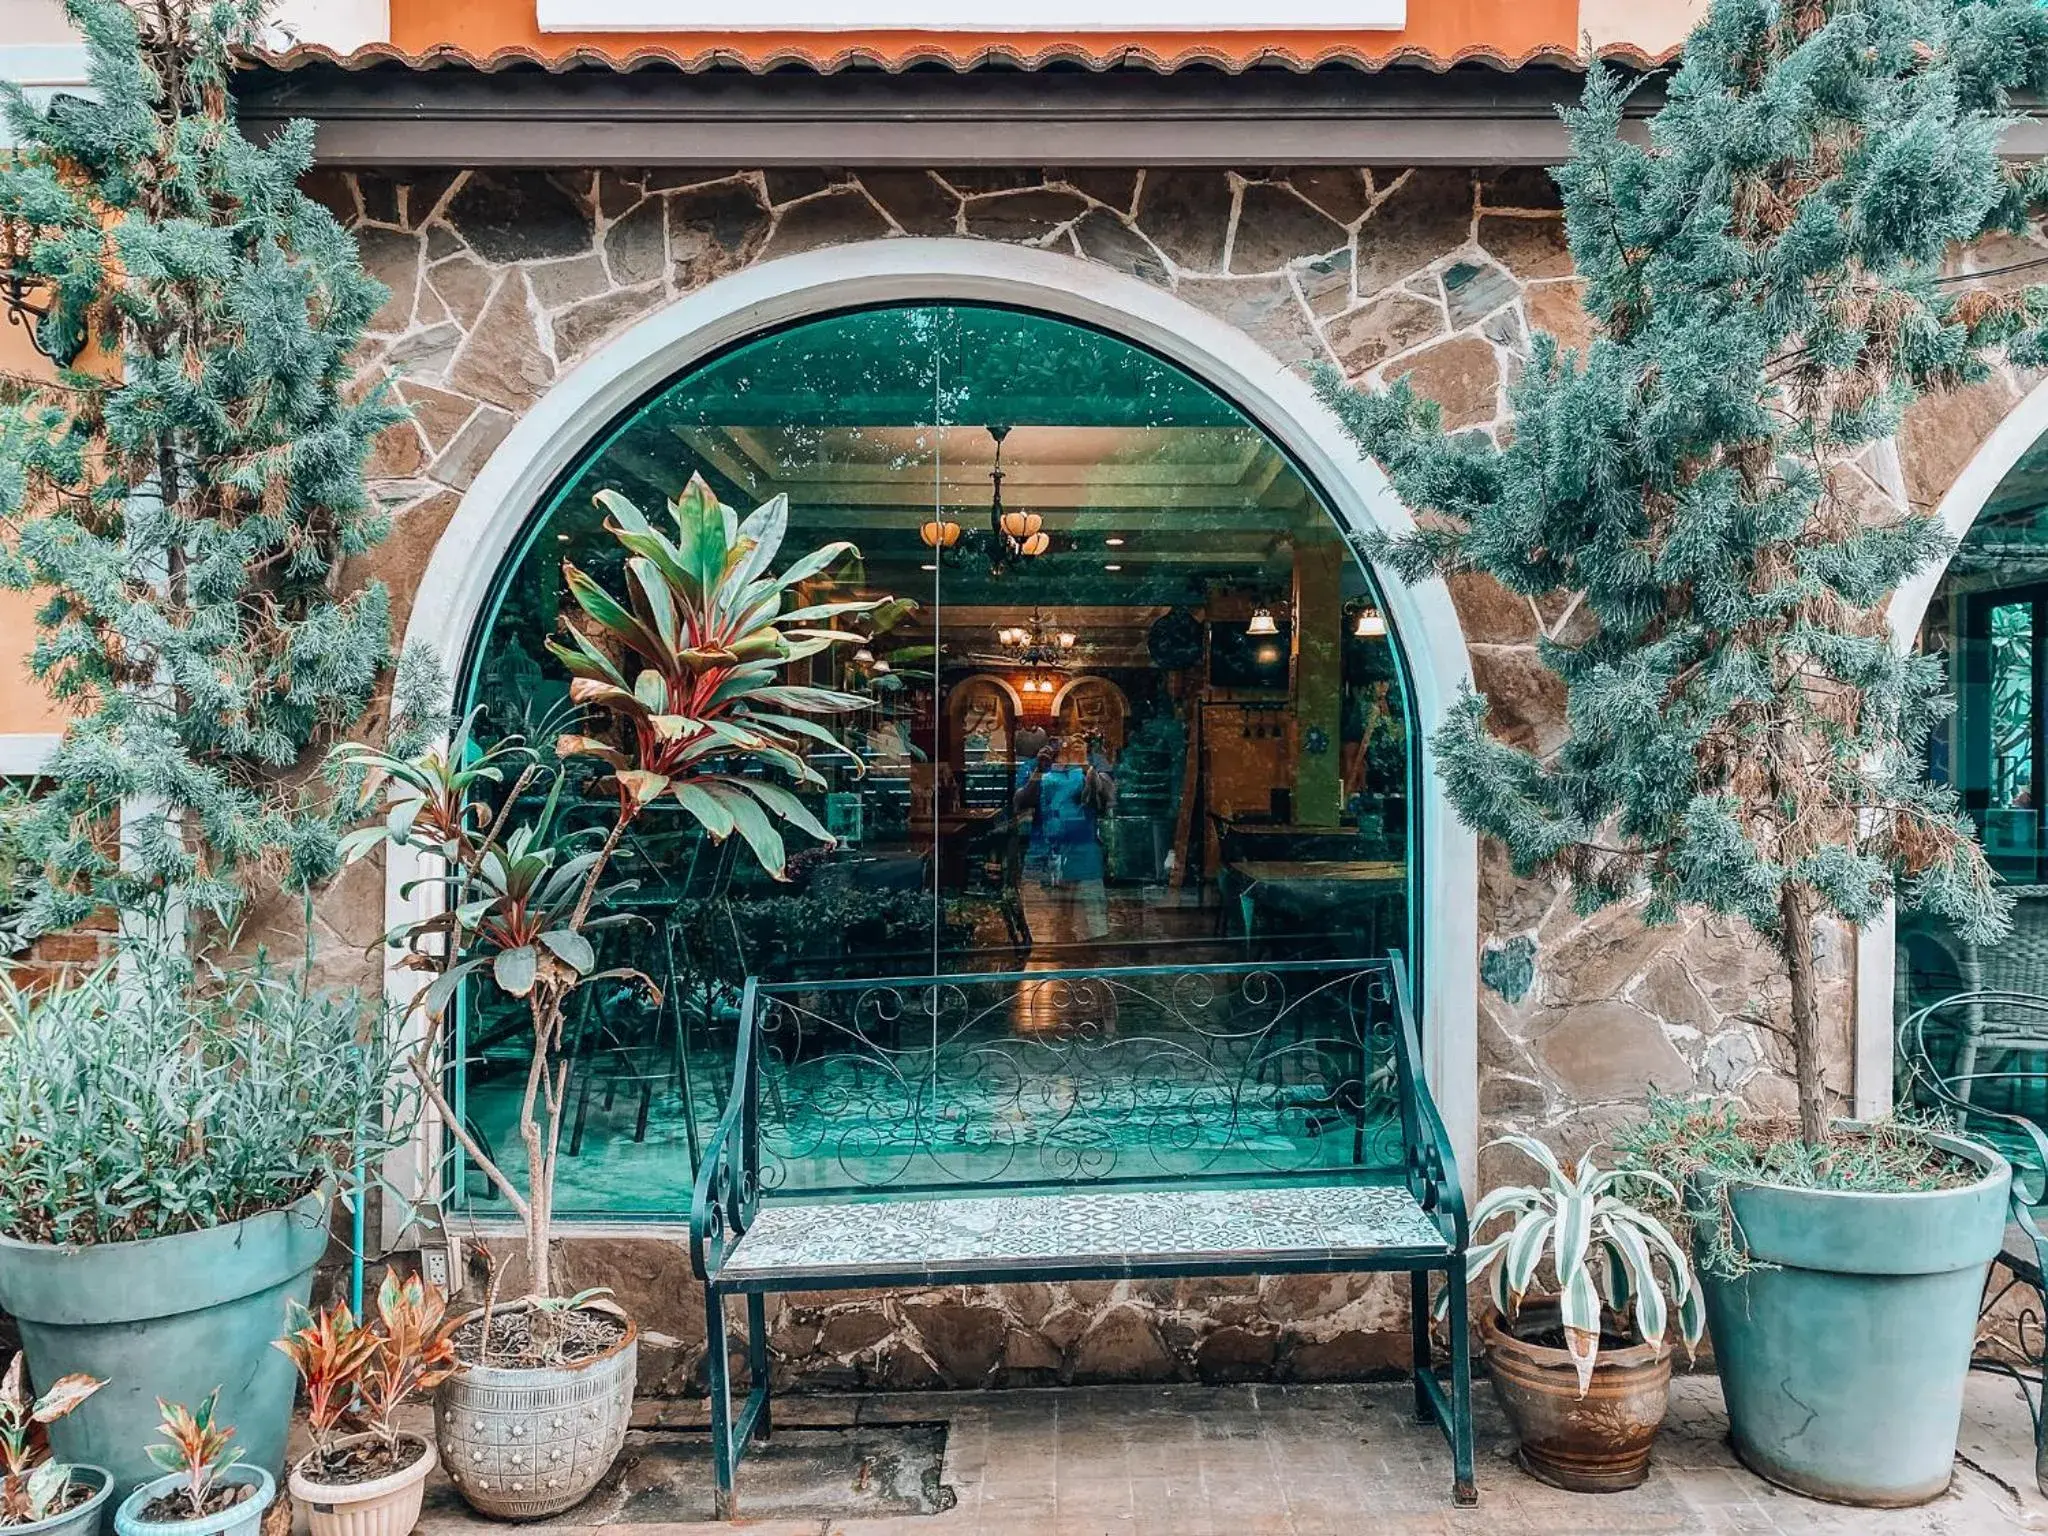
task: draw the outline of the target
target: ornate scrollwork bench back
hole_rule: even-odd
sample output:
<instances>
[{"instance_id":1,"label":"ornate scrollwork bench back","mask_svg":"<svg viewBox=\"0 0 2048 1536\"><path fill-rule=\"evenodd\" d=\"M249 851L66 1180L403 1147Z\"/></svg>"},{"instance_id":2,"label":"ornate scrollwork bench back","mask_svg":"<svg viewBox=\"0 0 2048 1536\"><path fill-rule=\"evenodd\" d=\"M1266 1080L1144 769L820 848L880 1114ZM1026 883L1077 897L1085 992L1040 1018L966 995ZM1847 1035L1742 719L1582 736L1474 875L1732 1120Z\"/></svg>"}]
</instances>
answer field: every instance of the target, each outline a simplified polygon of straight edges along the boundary
<instances>
[{"instance_id":1,"label":"ornate scrollwork bench back","mask_svg":"<svg viewBox=\"0 0 2048 1536\"><path fill-rule=\"evenodd\" d=\"M760 1291L790 1285L742 1260L723 1273L765 1205L790 1202L789 1220L811 1220L814 1206L1157 1190L1267 1190L1306 1186L1380 1186L1383 1194L1333 1202L1341 1210L1412 1195L1412 1223L1395 1247L1361 1252L1357 1237L1327 1252L1336 1266L1408 1269L1426 1304L1428 1271L1445 1273L1461 1336L1466 1215L1448 1136L1426 1087L1401 959L1183 967L1143 967L770 984L749 980L742 999L733 1086L700 1165L691 1218L692 1267L706 1286L713 1333L723 1337L722 1293L747 1293L752 1334L760 1333ZM1463 1339L1455 1339L1452 1398L1429 1371L1426 1309L1418 1314L1418 1401L1452 1436L1461 1499L1471 1491ZM1229 1258L1243 1267L1308 1264L1316 1257L1253 1246ZM766 1415L765 1387L758 1387L734 1430L741 1451ZM716 1435L722 1505L739 1454ZM866 1270L820 1272L810 1267L811 1283L857 1284ZM996 1249L982 1278L1001 1278L1005 1261Z\"/></svg>"}]
</instances>

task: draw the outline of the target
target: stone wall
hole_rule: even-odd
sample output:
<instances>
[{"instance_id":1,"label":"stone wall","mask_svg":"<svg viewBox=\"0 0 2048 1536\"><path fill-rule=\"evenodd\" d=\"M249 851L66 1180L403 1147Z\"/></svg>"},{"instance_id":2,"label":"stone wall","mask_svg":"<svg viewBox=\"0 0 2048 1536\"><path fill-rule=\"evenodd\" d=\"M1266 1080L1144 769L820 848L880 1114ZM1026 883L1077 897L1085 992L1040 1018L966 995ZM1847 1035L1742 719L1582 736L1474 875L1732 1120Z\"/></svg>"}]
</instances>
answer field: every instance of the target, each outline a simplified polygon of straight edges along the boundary
<instances>
[{"instance_id":1,"label":"stone wall","mask_svg":"<svg viewBox=\"0 0 2048 1536\"><path fill-rule=\"evenodd\" d=\"M415 417L380 441L371 473L395 523L389 542L349 567L349 581L386 580L402 626L418 576L461 495L517 418L578 360L652 311L749 264L820 246L905 235L951 235L1040 246L1131 273L1237 325L1291 366L1324 359L1370 387L1402 377L1442 404L1449 426L1498 434L1533 326L1580 345L1589 335L1552 185L1540 170L1316 169L1285 171L764 171L320 173L315 190L358 234L369 269L392 289L363 358L364 377L389 376ZM1582 919L1556 886L1519 880L1489 851L1481 868L1481 1138L1525 1128L1574 1151L1606 1134L1654 1089L1735 1092L1762 1109L1790 1103L1785 1043L1767 1024L1784 995L1768 954L1716 918L1647 931L1626 907ZM1399 1363L1405 1302L1390 1283L1290 1279L1240 1283L1082 1285L793 1299L776 1309L778 1369L814 1384L959 1385L1099 1378L1349 1375ZM1452 587L1478 681L1509 735L1539 748L1560 738L1561 692L1536 661L1539 636L1570 637L1577 617L1468 577ZM1901 440L1841 471L1876 516L1905 499L1932 506L2027 382L2004 376L1979 389L1922 405ZM649 1327L678 1341L649 1351L649 1384L680 1389L695 1377L702 1336L681 1250L667 1242L584 1239L572 1244L571 1278L614 1285ZM331 972L354 966L382 932L382 879L365 864L320 902L320 941ZM1848 1092L1851 953L1841 933L1822 934L1826 1009L1838 1025L1831 1082ZM1979 267L2007 265L2013 251L1972 252Z\"/></svg>"}]
</instances>

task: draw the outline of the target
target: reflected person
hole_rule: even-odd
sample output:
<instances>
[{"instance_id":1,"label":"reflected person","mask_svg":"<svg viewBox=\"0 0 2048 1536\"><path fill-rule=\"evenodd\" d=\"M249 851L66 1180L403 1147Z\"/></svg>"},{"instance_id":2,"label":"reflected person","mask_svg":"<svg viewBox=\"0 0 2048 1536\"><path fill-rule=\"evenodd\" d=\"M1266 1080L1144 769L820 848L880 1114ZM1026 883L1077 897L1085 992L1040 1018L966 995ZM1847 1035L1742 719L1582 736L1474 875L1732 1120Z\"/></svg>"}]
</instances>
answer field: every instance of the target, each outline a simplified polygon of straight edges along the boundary
<instances>
[{"instance_id":1,"label":"reflected person","mask_svg":"<svg viewBox=\"0 0 2048 1536\"><path fill-rule=\"evenodd\" d=\"M1017 734L1018 763L1012 805L1014 814L1032 813L1033 821L1025 859L1026 874L1036 880L1056 911L1059 939L1099 940L1108 936L1109 927L1100 821L1114 804L1115 784L1100 735L1063 738L1029 727Z\"/></svg>"}]
</instances>

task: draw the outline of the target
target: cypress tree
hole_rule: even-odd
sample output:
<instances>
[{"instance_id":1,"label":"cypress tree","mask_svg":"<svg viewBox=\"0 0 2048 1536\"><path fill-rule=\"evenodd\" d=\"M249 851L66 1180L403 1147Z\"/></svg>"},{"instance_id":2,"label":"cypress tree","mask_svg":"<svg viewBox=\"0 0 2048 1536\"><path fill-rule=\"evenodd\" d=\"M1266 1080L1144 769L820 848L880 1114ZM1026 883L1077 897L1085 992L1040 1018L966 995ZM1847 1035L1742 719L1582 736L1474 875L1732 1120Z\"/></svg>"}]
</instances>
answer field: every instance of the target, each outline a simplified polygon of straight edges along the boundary
<instances>
[{"instance_id":1,"label":"cypress tree","mask_svg":"<svg viewBox=\"0 0 2048 1536\"><path fill-rule=\"evenodd\" d=\"M1719 0L1691 37L1642 144L1620 132L1631 86L1597 65L1568 121L1571 157L1555 174L1595 336L1581 354L1539 334L1511 395L1512 441L1442 432L1438 411L1404 386L1370 395L1325 372L1321 391L1421 520L1418 532L1372 549L1410 580L1456 571L1486 572L1512 592L1578 602L1581 630L1540 648L1565 690L1568 737L1541 757L1491 735L1483 696L1467 695L1435 739L1447 791L1466 823L1505 846L1518 874L1567 877L1580 912L1638 898L1651 924L1702 908L1742 919L1774 947L1789 978L1801 1139L1820 1144L1826 1131L1815 920L1868 924L1891 900L1941 916L1981 943L2002 935L2008 905L1952 792L1927 780L1925 744L1947 707L1940 659L1895 650L1882 611L1894 588L1950 548L1927 507L1863 515L1843 469L1894 433L1913 399L1982 380L1999 349L2027 367L2047 361L2040 290L1982 291L1942 279L1943 258L1990 231L2022 231L2048 179L1997 154L2012 91L2048 81L2048 15L2028 0Z\"/></svg>"},{"instance_id":2,"label":"cypress tree","mask_svg":"<svg viewBox=\"0 0 2048 1536\"><path fill-rule=\"evenodd\" d=\"M362 477L372 438L401 417L383 393L353 394L349 359L386 291L362 272L353 241L298 185L312 162L312 125L297 122L263 145L239 132L228 86L237 51L258 38L262 0L68 0L67 13L89 47L92 100L64 96L40 110L9 87L4 107L19 150L0 160L0 214L32 230L25 260L50 308L37 327L40 347L66 363L55 382L10 379L0 400L0 518L9 533L5 579L44 595L31 670L76 713L25 839L57 877L35 917L45 927L77 921L97 904L150 902L175 888L188 903L225 915L263 883L317 880L333 870L336 827L318 775L301 769L309 749L362 714L389 659L389 601L381 585L338 597L339 566L385 531Z\"/></svg>"}]
</instances>

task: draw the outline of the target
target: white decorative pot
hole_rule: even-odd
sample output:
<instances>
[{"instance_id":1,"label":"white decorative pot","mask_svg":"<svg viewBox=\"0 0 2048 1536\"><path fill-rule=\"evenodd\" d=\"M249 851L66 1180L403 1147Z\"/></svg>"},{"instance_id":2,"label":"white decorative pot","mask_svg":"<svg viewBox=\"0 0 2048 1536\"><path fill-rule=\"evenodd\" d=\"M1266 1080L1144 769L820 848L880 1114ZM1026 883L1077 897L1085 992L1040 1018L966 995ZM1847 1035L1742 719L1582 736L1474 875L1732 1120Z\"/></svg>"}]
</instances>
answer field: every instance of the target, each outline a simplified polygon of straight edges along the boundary
<instances>
[{"instance_id":1,"label":"white decorative pot","mask_svg":"<svg viewBox=\"0 0 2048 1536\"><path fill-rule=\"evenodd\" d=\"M414 1462L382 1478L347 1484L328 1484L308 1475L305 1457L291 1470L289 1491L306 1509L313 1536L406 1536L418 1523L426 1481L436 1464L435 1447L428 1442ZM369 1441L370 1435L357 1435L337 1442L344 1447Z\"/></svg>"},{"instance_id":2,"label":"white decorative pot","mask_svg":"<svg viewBox=\"0 0 2048 1536\"><path fill-rule=\"evenodd\" d=\"M439 1387L435 1401L436 1432L442 1460L452 1483L471 1506L486 1515L511 1520L536 1519L566 1511L587 1496L609 1471L623 1444L630 1416L637 1369L637 1328L619 1312L626 1334L605 1353L574 1364L543 1368L510 1368L464 1364Z\"/></svg>"}]
</instances>

